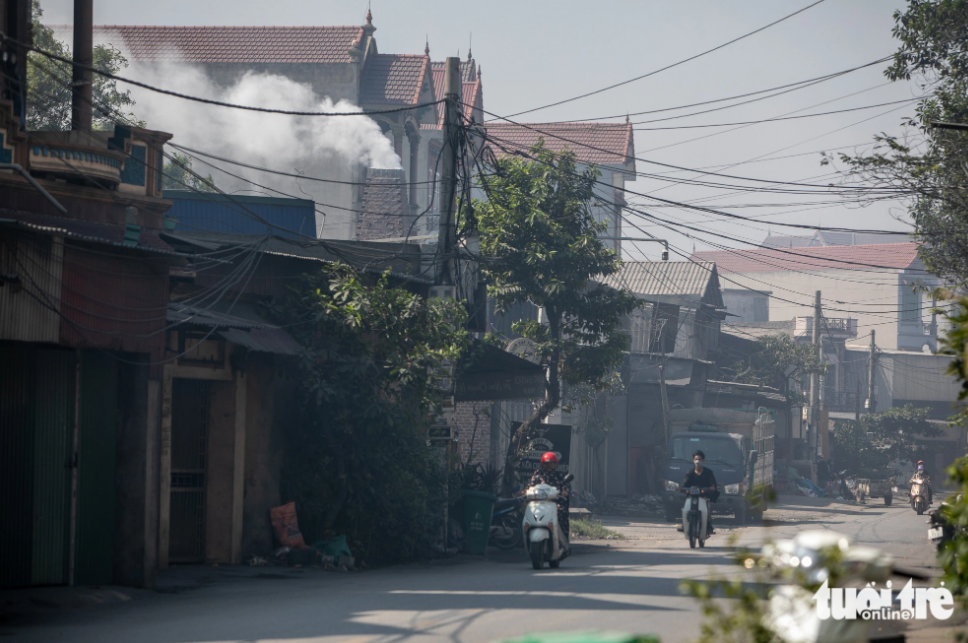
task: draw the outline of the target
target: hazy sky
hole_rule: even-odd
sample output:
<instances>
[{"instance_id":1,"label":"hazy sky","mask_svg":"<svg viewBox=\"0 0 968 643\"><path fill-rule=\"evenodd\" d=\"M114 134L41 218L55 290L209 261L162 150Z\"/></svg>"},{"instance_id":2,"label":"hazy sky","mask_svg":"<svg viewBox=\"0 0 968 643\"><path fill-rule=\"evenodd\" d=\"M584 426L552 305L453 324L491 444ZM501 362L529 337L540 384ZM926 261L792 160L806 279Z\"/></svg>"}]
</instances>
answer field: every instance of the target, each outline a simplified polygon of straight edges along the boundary
<instances>
[{"instance_id":1,"label":"hazy sky","mask_svg":"<svg viewBox=\"0 0 968 643\"><path fill-rule=\"evenodd\" d=\"M506 115L578 95L652 71L723 43L810 4L810 0L579 2L575 0L464 2L460 0L373 1L372 8L380 52L421 54L428 36L433 59L466 54L473 31L473 55L482 68L485 110ZM582 119L662 109L764 89L827 74L868 63L892 53L897 47L891 35L894 10L905 6L903 0L826 0L822 4L752 37L679 67L598 95L519 117L529 122ZM691 168L741 163L757 157L787 156L867 143L878 132L900 133L901 116L914 112L912 106L892 106L749 126L636 132L635 147L639 158ZM711 237L712 232L760 242L770 228L774 233L809 234L778 226L781 222L877 229L904 229L891 215L903 215L903 207L883 204L863 209L835 205L789 205L836 200L834 196L748 193L732 194L728 189L678 185L663 180L641 178L629 188L676 202L698 201L710 206L765 204L729 210L763 222L740 224L654 203L645 208L664 218L694 222L707 233L693 240L638 220L647 230L687 250L707 248L701 238L739 248L744 244ZM96 24L207 25L362 25L366 1L236 0L232 2L95 0ZM919 91L914 83L887 83L881 65L754 104L637 127L660 127L736 122L859 107L913 98ZM784 181L830 182L815 153L719 170L734 175ZM72 0L41 0L47 24L71 22ZM634 121L684 114L698 109L632 117ZM666 168L639 161L638 172L668 172ZM660 176L688 179L697 173L674 173ZM658 249L648 243L643 248L653 258ZM706 176L707 180L735 184L734 180ZM650 202L629 194L629 201ZM630 237L640 234L626 225Z\"/></svg>"}]
</instances>

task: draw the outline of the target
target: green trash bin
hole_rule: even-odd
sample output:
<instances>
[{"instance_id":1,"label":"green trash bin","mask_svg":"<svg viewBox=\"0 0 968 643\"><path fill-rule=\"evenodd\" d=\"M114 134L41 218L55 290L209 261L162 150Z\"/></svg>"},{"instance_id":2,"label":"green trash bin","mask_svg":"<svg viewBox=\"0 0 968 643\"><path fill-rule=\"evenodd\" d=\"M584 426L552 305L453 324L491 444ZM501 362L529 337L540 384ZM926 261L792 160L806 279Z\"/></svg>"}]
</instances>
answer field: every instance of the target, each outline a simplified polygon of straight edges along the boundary
<instances>
[{"instance_id":1,"label":"green trash bin","mask_svg":"<svg viewBox=\"0 0 968 643\"><path fill-rule=\"evenodd\" d=\"M463 506L463 527L468 553L482 555L486 553L491 519L494 504L497 498L493 494L469 490L462 490Z\"/></svg>"}]
</instances>

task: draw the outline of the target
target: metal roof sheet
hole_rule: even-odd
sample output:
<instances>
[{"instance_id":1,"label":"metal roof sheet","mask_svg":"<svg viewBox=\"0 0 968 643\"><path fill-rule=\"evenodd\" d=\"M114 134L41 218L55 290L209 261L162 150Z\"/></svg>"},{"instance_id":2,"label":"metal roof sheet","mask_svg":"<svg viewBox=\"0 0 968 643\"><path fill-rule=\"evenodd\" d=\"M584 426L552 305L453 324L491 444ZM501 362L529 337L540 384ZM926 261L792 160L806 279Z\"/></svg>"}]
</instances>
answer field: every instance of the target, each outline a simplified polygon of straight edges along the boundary
<instances>
[{"instance_id":1,"label":"metal roof sheet","mask_svg":"<svg viewBox=\"0 0 968 643\"><path fill-rule=\"evenodd\" d=\"M290 335L280 328L266 329L252 329L247 331L235 328L231 328L218 333L228 341L253 351L289 355L298 355L302 347Z\"/></svg>"},{"instance_id":2,"label":"metal roof sheet","mask_svg":"<svg viewBox=\"0 0 968 643\"><path fill-rule=\"evenodd\" d=\"M618 272L603 279L603 283L615 289L626 289L643 299L665 300L697 303L702 302L718 307L724 307L715 264L710 262L696 262L688 261L678 262L626 261Z\"/></svg>"}]
</instances>

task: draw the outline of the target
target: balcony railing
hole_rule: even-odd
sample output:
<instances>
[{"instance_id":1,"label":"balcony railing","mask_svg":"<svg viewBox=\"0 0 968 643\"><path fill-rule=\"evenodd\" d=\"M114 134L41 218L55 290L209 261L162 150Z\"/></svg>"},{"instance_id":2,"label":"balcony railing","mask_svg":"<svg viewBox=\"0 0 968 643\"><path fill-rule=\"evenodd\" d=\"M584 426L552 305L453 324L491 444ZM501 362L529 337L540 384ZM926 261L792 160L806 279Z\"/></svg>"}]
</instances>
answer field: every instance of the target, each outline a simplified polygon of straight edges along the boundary
<instances>
[{"instance_id":1,"label":"balcony railing","mask_svg":"<svg viewBox=\"0 0 968 643\"><path fill-rule=\"evenodd\" d=\"M857 407L857 393L853 391L836 391L824 390L824 401L827 407L830 411L843 412L854 412ZM863 406L863 398L861 402Z\"/></svg>"},{"instance_id":2,"label":"balcony railing","mask_svg":"<svg viewBox=\"0 0 968 643\"><path fill-rule=\"evenodd\" d=\"M842 337L856 337L857 333L857 319L851 318L830 318L824 317L820 329L822 334L829 334ZM795 317L795 335L799 337L808 337L812 335L814 318L812 317Z\"/></svg>"}]
</instances>

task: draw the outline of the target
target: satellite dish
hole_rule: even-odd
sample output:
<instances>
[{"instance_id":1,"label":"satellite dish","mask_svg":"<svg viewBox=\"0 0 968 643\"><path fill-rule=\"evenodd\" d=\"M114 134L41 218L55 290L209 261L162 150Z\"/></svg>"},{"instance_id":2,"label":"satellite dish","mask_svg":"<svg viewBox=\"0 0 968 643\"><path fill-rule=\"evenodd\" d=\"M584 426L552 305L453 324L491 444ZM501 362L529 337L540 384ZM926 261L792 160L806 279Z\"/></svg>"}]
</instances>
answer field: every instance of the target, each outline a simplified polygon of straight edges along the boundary
<instances>
[{"instance_id":1,"label":"satellite dish","mask_svg":"<svg viewBox=\"0 0 968 643\"><path fill-rule=\"evenodd\" d=\"M510 353L520 358L535 364L540 363L540 357L537 352L535 343L533 340L525 338L518 338L510 342L507 346L505 350Z\"/></svg>"}]
</instances>

